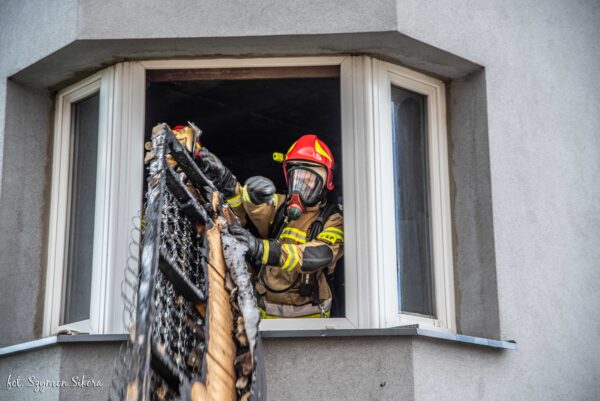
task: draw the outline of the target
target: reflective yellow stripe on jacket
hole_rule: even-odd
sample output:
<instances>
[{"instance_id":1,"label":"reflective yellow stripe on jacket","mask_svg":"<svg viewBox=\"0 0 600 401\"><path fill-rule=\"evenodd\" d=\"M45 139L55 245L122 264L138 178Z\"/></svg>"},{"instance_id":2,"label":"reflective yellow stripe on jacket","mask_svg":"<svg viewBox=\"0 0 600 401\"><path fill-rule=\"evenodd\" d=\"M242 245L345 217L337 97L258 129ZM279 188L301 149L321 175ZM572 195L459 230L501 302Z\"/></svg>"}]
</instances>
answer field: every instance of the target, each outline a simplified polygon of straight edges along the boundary
<instances>
[{"instance_id":1,"label":"reflective yellow stripe on jacket","mask_svg":"<svg viewBox=\"0 0 600 401\"><path fill-rule=\"evenodd\" d=\"M235 208L241 206L242 204L241 194L239 194L235 196L228 199L227 200L228 204L233 208Z\"/></svg>"},{"instance_id":2,"label":"reflective yellow stripe on jacket","mask_svg":"<svg viewBox=\"0 0 600 401\"><path fill-rule=\"evenodd\" d=\"M306 233L303 231L295 228L287 227L285 228L284 228L280 236L279 235L279 239L290 239L302 244L306 243L307 239L306 238Z\"/></svg>"},{"instance_id":3,"label":"reflective yellow stripe on jacket","mask_svg":"<svg viewBox=\"0 0 600 401\"><path fill-rule=\"evenodd\" d=\"M261 260L261 264L266 265L268 262L269 253L270 249L270 245L268 240L262 240L263 244L263 254Z\"/></svg>"},{"instance_id":4,"label":"reflective yellow stripe on jacket","mask_svg":"<svg viewBox=\"0 0 600 401\"><path fill-rule=\"evenodd\" d=\"M282 247L286 250L287 254L286 260L281 268L287 271L292 271L299 263L299 258L297 246L293 244L283 244Z\"/></svg>"},{"instance_id":5,"label":"reflective yellow stripe on jacket","mask_svg":"<svg viewBox=\"0 0 600 401\"><path fill-rule=\"evenodd\" d=\"M300 316L294 318L328 318L332 315L330 311L326 311L323 315L319 313L309 315L305 316ZM262 319L279 319L286 318L288 317L281 316L269 315L263 308L259 307Z\"/></svg>"},{"instance_id":6,"label":"reflective yellow stripe on jacket","mask_svg":"<svg viewBox=\"0 0 600 401\"><path fill-rule=\"evenodd\" d=\"M336 241L344 242L344 230L334 227L326 227L317 237L317 239L320 239L333 245Z\"/></svg>"},{"instance_id":7,"label":"reflective yellow stripe on jacket","mask_svg":"<svg viewBox=\"0 0 600 401\"><path fill-rule=\"evenodd\" d=\"M250 199L249 196L246 185L245 184L242 188L242 194L243 200L249 203L253 204Z\"/></svg>"}]
</instances>

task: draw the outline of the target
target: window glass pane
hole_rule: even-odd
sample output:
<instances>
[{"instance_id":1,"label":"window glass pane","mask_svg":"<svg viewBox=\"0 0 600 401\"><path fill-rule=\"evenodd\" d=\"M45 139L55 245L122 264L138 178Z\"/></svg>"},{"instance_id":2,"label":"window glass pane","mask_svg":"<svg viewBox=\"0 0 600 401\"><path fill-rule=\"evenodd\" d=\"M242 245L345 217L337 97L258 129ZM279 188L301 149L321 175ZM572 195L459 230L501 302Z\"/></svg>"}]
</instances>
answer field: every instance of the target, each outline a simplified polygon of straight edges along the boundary
<instances>
[{"instance_id":1,"label":"window glass pane","mask_svg":"<svg viewBox=\"0 0 600 401\"><path fill-rule=\"evenodd\" d=\"M431 316L435 315L432 285L432 263L430 253L430 219L429 206L427 154L426 97L392 85L391 93L392 99L392 126L394 141L395 185L397 249L399 312Z\"/></svg>"},{"instance_id":2,"label":"window glass pane","mask_svg":"<svg viewBox=\"0 0 600 401\"><path fill-rule=\"evenodd\" d=\"M95 94L72 105L72 161L69 234L63 309L61 324L65 324L88 319L90 314L90 302L95 204L98 136L99 104L99 94Z\"/></svg>"}]
</instances>

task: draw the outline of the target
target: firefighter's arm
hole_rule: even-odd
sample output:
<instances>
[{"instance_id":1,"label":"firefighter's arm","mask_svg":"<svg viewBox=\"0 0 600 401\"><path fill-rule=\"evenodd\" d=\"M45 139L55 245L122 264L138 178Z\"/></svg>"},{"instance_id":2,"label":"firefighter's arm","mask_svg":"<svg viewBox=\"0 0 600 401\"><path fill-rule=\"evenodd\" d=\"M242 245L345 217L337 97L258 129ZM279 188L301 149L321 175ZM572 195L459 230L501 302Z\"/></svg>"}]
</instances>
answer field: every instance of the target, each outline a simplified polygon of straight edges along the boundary
<instances>
[{"instance_id":1,"label":"firefighter's arm","mask_svg":"<svg viewBox=\"0 0 600 401\"><path fill-rule=\"evenodd\" d=\"M257 176L249 178L243 188L236 178L217 156L211 153L206 147L202 147L197 152L196 160L200 168L223 194L226 198L229 205L240 220L242 227L246 224L247 218L251 219L263 237L268 235L269 229L278 208L286 197L275 194L275 186L270 180L264 177Z\"/></svg>"},{"instance_id":2,"label":"firefighter's arm","mask_svg":"<svg viewBox=\"0 0 600 401\"><path fill-rule=\"evenodd\" d=\"M323 230L315 240L302 244L281 244L277 241L273 240L263 240L263 250L261 263L273 266L277 266L288 271L296 270L303 273L312 273L325 268L331 273L340 257L343 255L343 246L344 240L343 223L341 215L335 214L327 221Z\"/></svg>"},{"instance_id":3,"label":"firefighter's arm","mask_svg":"<svg viewBox=\"0 0 600 401\"><path fill-rule=\"evenodd\" d=\"M270 180L264 177L252 177L248 179L243 187L240 186L237 193L237 199L229 205L236 205L235 211L238 216L243 214L245 218L250 219L258 231L261 237L268 238L270 227L277 213L278 208L282 205L285 199L285 195L275 193L275 186Z\"/></svg>"},{"instance_id":4,"label":"firefighter's arm","mask_svg":"<svg viewBox=\"0 0 600 401\"><path fill-rule=\"evenodd\" d=\"M284 195L275 194L275 185L267 178L259 176L249 177L244 186L237 183L233 196L227 199L229 205L240 220L243 227L248 216L259 230L261 236L267 237L269 227L276 213L277 209L280 205L280 200L284 199Z\"/></svg>"},{"instance_id":5,"label":"firefighter's arm","mask_svg":"<svg viewBox=\"0 0 600 401\"><path fill-rule=\"evenodd\" d=\"M257 204L253 203L248 192L247 186L242 186L237 184L234 197L226 199L229 205L240 220L240 225L244 226L249 218L258 230L261 237L268 237L269 229L274 219L278 209L285 200L285 195L281 194L273 194L271 202Z\"/></svg>"},{"instance_id":6,"label":"firefighter's arm","mask_svg":"<svg viewBox=\"0 0 600 401\"><path fill-rule=\"evenodd\" d=\"M234 196L235 190L238 184L236 178L232 173L221 161L217 156L213 154L206 148L202 147L193 155L198 166L207 176L221 193L227 198Z\"/></svg>"},{"instance_id":7,"label":"firefighter's arm","mask_svg":"<svg viewBox=\"0 0 600 401\"><path fill-rule=\"evenodd\" d=\"M240 221L241 226L246 226L246 213L242 203L242 186L237 182L235 188L234 195L228 198L227 197L227 202L230 207L236 215Z\"/></svg>"}]
</instances>

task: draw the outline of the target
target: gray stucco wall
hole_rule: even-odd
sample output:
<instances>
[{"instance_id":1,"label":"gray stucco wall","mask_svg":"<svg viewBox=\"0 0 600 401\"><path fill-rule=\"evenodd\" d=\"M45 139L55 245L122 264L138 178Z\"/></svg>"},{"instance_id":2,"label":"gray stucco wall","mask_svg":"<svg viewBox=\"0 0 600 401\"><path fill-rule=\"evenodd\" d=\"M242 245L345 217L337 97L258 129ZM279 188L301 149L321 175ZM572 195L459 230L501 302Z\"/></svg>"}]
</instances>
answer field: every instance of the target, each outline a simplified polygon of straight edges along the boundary
<instances>
[{"instance_id":1,"label":"gray stucco wall","mask_svg":"<svg viewBox=\"0 0 600 401\"><path fill-rule=\"evenodd\" d=\"M0 361L0 376L2 380L0 388L0 400L7 401L27 401L33 399L38 399L42 401L57 401L59 396L60 388L50 388L46 389L42 392L40 387L34 387L36 380L56 380L60 379L60 367L61 357L60 348L56 348L49 348L27 353L3 357Z\"/></svg>"},{"instance_id":2,"label":"gray stucco wall","mask_svg":"<svg viewBox=\"0 0 600 401\"><path fill-rule=\"evenodd\" d=\"M600 252L597 246L600 236L600 205L598 201L600 186L600 82L599 78L600 52L600 2L517 2L453 3L452 7L436 2L407 2L410 13L398 13L399 29L411 36L471 59L485 66L486 76L495 251L502 337L518 339L519 351L491 362L483 355L437 344L419 343L414 350L416 399L557 400L594 400L600 393L600 361L597 356L600 321L595 317L600 309L599 270Z\"/></svg>"},{"instance_id":3,"label":"gray stucco wall","mask_svg":"<svg viewBox=\"0 0 600 401\"><path fill-rule=\"evenodd\" d=\"M50 90L117 60L175 56L266 55L353 53L375 54L449 80L450 96L461 91L486 98L485 121L477 120L472 131L488 138L465 137L455 128L452 135L454 172L459 172L454 200L464 206L455 210L455 221L471 222L469 226L455 227L455 246L459 247L456 285L462 291L463 329L491 333L519 341L519 351L501 353L436 341L413 341L409 354L414 368L406 372L406 353L390 340L355 339L338 343L319 340L268 342L265 347L270 365L294 371L289 359L301 361L303 351L328 345L332 354L366 366L393 370L406 381L364 393L367 399L396 399L401 386L409 386L416 400L594 400L600 392L600 289L600 116L600 4L596 1L472 1L274 2L178 2L76 1L44 2L33 0L0 3L0 218L0 344L5 345L39 336L40 297L43 289L44 196L50 127ZM271 393L287 399L304 399L289 374L270 375ZM298 376L317 394L334 394L328 375L310 375L304 365ZM339 368L337 359L327 357L323 370L335 372L336 383L357 383L354 368ZM467 89L459 85L471 73L483 74L479 66L486 67L483 83ZM464 96L455 104L473 116L482 115L476 106L466 104ZM470 148L472 158L461 157L460 150ZM449 124L451 131L457 117L451 113ZM479 204L469 215L469 201Z\"/></svg>"},{"instance_id":4,"label":"gray stucco wall","mask_svg":"<svg viewBox=\"0 0 600 401\"><path fill-rule=\"evenodd\" d=\"M454 255L455 275L455 296L457 328L459 332L483 337L496 338L501 336L498 307L496 269L494 249L493 216L489 158L488 124L487 119L485 73L482 69L464 77L450 81L448 85L448 112L449 156L452 180L451 187Z\"/></svg>"},{"instance_id":5,"label":"gray stucco wall","mask_svg":"<svg viewBox=\"0 0 600 401\"><path fill-rule=\"evenodd\" d=\"M366 342L364 338L338 338L316 339L263 339L265 350L265 363L267 374L268 396L269 400L348 400L352 401L373 400L414 400L413 389L412 339L397 337L375 337Z\"/></svg>"},{"instance_id":6,"label":"gray stucco wall","mask_svg":"<svg viewBox=\"0 0 600 401\"><path fill-rule=\"evenodd\" d=\"M49 185L49 135L51 98L47 91L30 89L8 80L5 100L7 101L4 131L4 164L1 183L3 190L0 194L0 255L1 297L0 320L2 324L2 345L37 338L42 329L43 287L45 276L42 261L44 256L45 248L43 241L47 221L46 214Z\"/></svg>"},{"instance_id":7,"label":"gray stucco wall","mask_svg":"<svg viewBox=\"0 0 600 401\"><path fill-rule=\"evenodd\" d=\"M2 381L0 387L0 401L79 401L83 400L96 401L102 401L107 400L113 375L114 362L119 350L121 343L114 343L76 344L56 345L45 349L35 350L5 357L0 360L0 377ZM10 375L11 383L20 377L20 386L7 387L7 381Z\"/></svg>"},{"instance_id":8,"label":"gray stucco wall","mask_svg":"<svg viewBox=\"0 0 600 401\"><path fill-rule=\"evenodd\" d=\"M413 340L409 337L373 337L369 342L357 337L313 339L308 347L305 339L264 339L268 395L268 400L347 400L351 401L374 400L413 400L412 349ZM0 401L42 400L47 401L104 401L108 399L116 356L119 351L120 342L108 343L68 343L25 352L0 358ZM68 387L49 387L43 391L37 391L32 382L50 380L55 381L60 379L67 380ZM23 387L5 387L10 374L11 382L20 376ZM74 386L73 378L77 384L83 382L89 386ZM386 358L392 352L396 358ZM352 383L348 383L348 377L353 377ZM90 379L99 384L89 383ZM322 386L324 380L328 385Z\"/></svg>"},{"instance_id":9,"label":"gray stucco wall","mask_svg":"<svg viewBox=\"0 0 600 401\"><path fill-rule=\"evenodd\" d=\"M6 109L6 79L20 70L59 49L76 38L77 1L44 2L32 1L15 2L7 0L2 0L0 4L0 78L0 96L0 147L4 142L5 121ZM0 183L2 176L4 151L0 151ZM0 197L2 192L2 185L0 185Z\"/></svg>"}]
</instances>

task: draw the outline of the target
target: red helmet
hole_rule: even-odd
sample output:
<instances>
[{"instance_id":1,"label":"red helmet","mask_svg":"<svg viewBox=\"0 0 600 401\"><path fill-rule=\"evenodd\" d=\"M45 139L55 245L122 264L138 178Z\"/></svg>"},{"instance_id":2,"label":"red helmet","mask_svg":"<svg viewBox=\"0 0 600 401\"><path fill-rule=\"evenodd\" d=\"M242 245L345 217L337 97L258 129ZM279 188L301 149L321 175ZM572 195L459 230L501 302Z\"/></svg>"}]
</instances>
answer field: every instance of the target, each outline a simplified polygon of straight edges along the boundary
<instances>
[{"instance_id":1,"label":"red helmet","mask_svg":"<svg viewBox=\"0 0 600 401\"><path fill-rule=\"evenodd\" d=\"M331 191L334 187L333 182L333 176L334 158L332 153L326 144L313 134L307 134L298 139L289 149L284 160L283 165L285 178L287 183L288 177L287 173L288 167L288 162L299 161L306 161L316 163L323 166L327 169L327 189Z\"/></svg>"}]
</instances>

